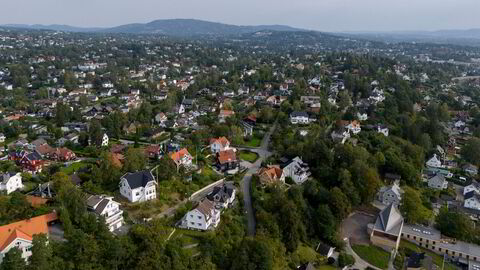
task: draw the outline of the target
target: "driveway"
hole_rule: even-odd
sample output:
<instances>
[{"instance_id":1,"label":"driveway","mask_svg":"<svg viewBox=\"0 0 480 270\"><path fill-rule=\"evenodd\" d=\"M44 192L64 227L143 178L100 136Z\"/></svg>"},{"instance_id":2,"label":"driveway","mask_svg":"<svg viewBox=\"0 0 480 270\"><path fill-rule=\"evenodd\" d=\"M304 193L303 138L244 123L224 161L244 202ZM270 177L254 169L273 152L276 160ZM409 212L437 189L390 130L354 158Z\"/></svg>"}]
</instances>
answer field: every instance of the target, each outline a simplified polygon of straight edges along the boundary
<instances>
[{"instance_id":1,"label":"driveway","mask_svg":"<svg viewBox=\"0 0 480 270\"><path fill-rule=\"evenodd\" d=\"M341 226L341 230L342 238L347 238L353 244L370 244L369 236L367 232L367 224L375 222L375 216L361 212L355 212L342 222Z\"/></svg>"},{"instance_id":2,"label":"driveway","mask_svg":"<svg viewBox=\"0 0 480 270\"><path fill-rule=\"evenodd\" d=\"M257 153L259 157L256 162L252 164L246 173L241 183L241 187L243 192L244 202L244 206L248 222L248 235L251 236L255 235L255 216L253 210L252 202L251 197L251 181L252 175L256 173L261 166L262 162L272 154L272 153L268 151L268 146L270 142L271 136L275 129L276 129L277 123L273 123L275 124L270 128L269 132L265 135L259 148L248 148L248 150ZM236 149L242 150L242 148L238 148Z\"/></svg>"}]
</instances>

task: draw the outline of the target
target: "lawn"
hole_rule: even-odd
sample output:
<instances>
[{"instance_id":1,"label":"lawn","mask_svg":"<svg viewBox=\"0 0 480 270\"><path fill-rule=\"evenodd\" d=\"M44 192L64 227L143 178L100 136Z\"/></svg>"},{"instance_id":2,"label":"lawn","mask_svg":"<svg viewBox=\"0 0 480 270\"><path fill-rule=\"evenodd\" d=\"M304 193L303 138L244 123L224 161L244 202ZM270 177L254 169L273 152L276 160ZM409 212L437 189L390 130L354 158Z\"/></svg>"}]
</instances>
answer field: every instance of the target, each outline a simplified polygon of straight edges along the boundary
<instances>
[{"instance_id":1,"label":"lawn","mask_svg":"<svg viewBox=\"0 0 480 270\"><path fill-rule=\"evenodd\" d=\"M245 142L245 145L249 147L260 147L261 143L261 138L255 137L252 138L248 141Z\"/></svg>"},{"instance_id":2,"label":"lawn","mask_svg":"<svg viewBox=\"0 0 480 270\"><path fill-rule=\"evenodd\" d=\"M240 151L239 150L238 157L241 159L247 161L251 163L253 163L258 159L258 155L256 153L248 151L242 151L244 150Z\"/></svg>"},{"instance_id":3,"label":"lawn","mask_svg":"<svg viewBox=\"0 0 480 270\"><path fill-rule=\"evenodd\" d=\"M437 254L427 249L423 248L420 247L412 243L405 240L401 240L400 247L401 248L407 248L412 250L416 252L425 252L428 256L432 257L432 260L434 264L441 268L443 263L443 256ZM455 266L449 263L445 262L444 269L449 270L453 270L457 269Z\"/></svg>"},{"instance_id":4,"label":"lawn","mask_svg":"<svg viewBox=\"0 0 480 270\"><path fill-rule=\"evenodd\" d=\"M72 163L70 166L66 167L62 167L60 170L60 171L65 173L65 174L69 175L78 170L87 166L88 166L88 163L86 162L74 162L76 163Z\"/></svg>"},{"instance_id":5,"label":"lawn","mask_svg":"<svg viewBox=\"0 0 480 270\"><path fill-rule=\"evenodd\" d=\"M352 247L356 254L366 261L375 266L382 269L387 269L390 256L390 254L380 248L374 246L356 245L352 246Z\"/></svg>"},{"instance_id":6,"label":"lawn","mask_svg":"<svg viewBox=\"0 0 480 270\"><path fill-rule=\"evenodd\" d=\"M319 267L318 265L316 269L319 270L335 270L336 268L334 266L330 265L320 265Z\"/></svg>"}]
</instances>

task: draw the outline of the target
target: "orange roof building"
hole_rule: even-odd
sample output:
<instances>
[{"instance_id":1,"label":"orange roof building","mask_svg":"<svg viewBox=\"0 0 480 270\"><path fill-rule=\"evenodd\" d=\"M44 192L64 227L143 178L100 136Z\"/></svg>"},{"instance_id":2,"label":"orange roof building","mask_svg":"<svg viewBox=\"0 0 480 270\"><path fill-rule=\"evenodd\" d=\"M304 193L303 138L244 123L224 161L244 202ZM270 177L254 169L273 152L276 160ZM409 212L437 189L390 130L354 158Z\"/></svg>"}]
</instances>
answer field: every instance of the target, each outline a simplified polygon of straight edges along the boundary
<instances>
[{"instance_id":1,"label":"orange roof building","mask_svg":"<svg viewBox=\"0 0 480 270\"><path fill-rule=\"evenodd\" d=\"M274 184L278 182L284 183L285 181L285 177L283 173L283 170L277 165L272 165L265 168L263 168L259 170L258 174L260 182L263 186L268 185Z\"/></svg>"},{"instance_id":2,"label":"orange roof building","mask_svg":"<svg viewBox=\"0 0 480 270\"><path fill-rule=\"evenodd\" d=\"M184 148L176 152L171 153L170 155L171 159L175 162L177 166L184 165L191 165L193 157L192 159L192 157L186 148Z\"/></svg>"},{"instance_id":3,"label":"orange roof building","mask_svg":"<svg viewBox=\"0 0 480 270\"><path fill-rule=\"evenodd\" d=\"M27 259L31 254L31 248L32 244L33 236L39 234L44 234L48 235L49 232L48 227L49 223L58 220L57 213L53 212L51 213L20 221L9 224L8 225L0 226L0 253L2 256L0 256L0 263L3 258L3 254L7 253L11 248L16 247L20 249L22 253L22 258Z\"/></svg>"}]
</instances>

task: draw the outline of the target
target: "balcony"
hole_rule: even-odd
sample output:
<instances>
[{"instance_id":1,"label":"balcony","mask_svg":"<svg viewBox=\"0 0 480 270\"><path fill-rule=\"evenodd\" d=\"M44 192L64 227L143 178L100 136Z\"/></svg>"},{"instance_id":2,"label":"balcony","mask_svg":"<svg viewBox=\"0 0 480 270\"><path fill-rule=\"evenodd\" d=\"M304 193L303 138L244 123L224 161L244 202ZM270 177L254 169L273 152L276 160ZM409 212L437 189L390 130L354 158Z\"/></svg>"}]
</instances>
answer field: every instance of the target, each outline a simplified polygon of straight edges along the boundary
<instances>
[{"instance_id":1,"label":"balcony","mask_svg":"<svg viewBox=\"0 0 480 270\"><path fill-rule=\"evenodd\" d=\"M105 217L105 221L107 224L111 224L120 219L123 219L123 211L121 210L119 210L112 215L108 217Z\"/></svg>"}]
</instances>

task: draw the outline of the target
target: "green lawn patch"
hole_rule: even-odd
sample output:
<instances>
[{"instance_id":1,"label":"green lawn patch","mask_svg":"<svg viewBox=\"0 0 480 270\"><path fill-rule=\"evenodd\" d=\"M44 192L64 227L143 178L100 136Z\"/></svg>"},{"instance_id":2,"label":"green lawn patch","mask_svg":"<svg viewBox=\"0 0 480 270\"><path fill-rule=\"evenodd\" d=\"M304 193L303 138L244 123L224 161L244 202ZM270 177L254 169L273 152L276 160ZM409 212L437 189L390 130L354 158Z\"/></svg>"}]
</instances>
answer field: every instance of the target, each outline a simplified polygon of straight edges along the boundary
<instances>
[{"instance_id":1,"label":"green lawn patch","mask_svg":"<svg viewBox=\"0 0 480 270\"><path fill-rule=\"evenodd\" d=\"M72 174L80 169L88 166L88 163L86 162L76 162L71 164L67 167L63 167L59 170L62 172L63 172L68 175Z\"/></svg>"},{"instance_id":2,"label":"green lawn patch","mask_svg":"<svg viewBox=\"0 0 480 270\"><path fill-rule=\"evenodd\" d=\"M387 269L390 256L390 254L382 249L374 246L356 245L352 246L352 248L359 257L360 257L371 264L379 268L383 269Z\"/></svg>"},{"instance_id":3,"label":"green lawn patch","mask_svg":"<svg viewBox=\"0 0 480 270\"><path fill-rule=\"evenodd\" d=\"M260 147L261 143L261 139L262 138L254 137L249 140L250 141L245 142L246 146L251 147Z\"/></svg>"},{"instance_id":4,"label":"green lawn patch","mask_svg":"<svg viewBox=\"0 0 480 270\"><path fill-rule=\"evenodd\" d=\"M238 157L243 160L247 161L251 163L254 163L258 158L258 154L257 154L253 152L241 150L241 151L238 152Z\"/></svg>"},{"instance_id":5,"label":"green lawn patch","mask_svg":"<svg viewBox=\"0 0 480 270\"><path fill-rule=\"evenodd\" d=\"M336 268L334 266L330 265L320 265L319 267L318 265L316 269L319 270L335 270Z\"/></svg>"},{"instance_id":6,"label":"green lawn patch","mask_svg":"<svg viewBox=\"0 0 480 270\"><path fill-rule=\"evenodd\" d=\"M402 239L399 247L400 251L402 248L406 248L412 250L416 252L425 252L425 254L431 257L434 264L438 266L438 268L441 268L443 263L443 256L433 252L433 251L420 247L412 243ZM447 262L445 262L444 269L449 270L453 270L457 269L455 266Z\"/></svg>"}]
</instances>

